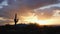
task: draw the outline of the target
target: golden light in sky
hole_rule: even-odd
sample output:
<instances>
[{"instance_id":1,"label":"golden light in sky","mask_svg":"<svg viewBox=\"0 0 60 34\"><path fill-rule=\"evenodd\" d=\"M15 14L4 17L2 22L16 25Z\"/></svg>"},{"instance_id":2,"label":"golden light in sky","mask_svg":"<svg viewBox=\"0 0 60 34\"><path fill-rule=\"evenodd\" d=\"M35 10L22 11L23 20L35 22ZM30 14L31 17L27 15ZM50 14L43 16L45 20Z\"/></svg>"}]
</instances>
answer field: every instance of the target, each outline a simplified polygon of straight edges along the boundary
<instances>
[{"instance_id":1,"label":"golden light in sky","mask_svg":"<svg viewBox=\"0 0 60 34\"><path fill-rule=\"evenodd\" d=\"M23 20L24 21L20 23L24 23L27 24L32 23L36 23L40 25L49 25L53 24L54 20L55 22L56 20L52 18L53 19L48 19L42 20L38 19L37 14L36 16L34 12L31 16L27 16L27 17L22 16ZM19 20L19 22L20 22L20 21Z\"/></svg>"}]
</instances>

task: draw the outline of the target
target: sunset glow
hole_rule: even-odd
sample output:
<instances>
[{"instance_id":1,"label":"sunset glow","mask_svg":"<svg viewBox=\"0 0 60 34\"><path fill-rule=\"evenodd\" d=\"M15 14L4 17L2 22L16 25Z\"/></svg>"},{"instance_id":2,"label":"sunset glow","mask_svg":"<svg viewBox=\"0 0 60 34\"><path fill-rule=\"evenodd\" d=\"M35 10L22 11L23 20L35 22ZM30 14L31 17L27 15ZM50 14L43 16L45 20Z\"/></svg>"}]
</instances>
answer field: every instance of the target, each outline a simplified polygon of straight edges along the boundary
<instances>
[{"instance_id":1,"label":"sunset glow","mask_svg":"<svg viewBox=\"0 0 60 34\"><path fill-rule=\"evenodd\" d=\"M28 24L31 23L36 23L40 25L52 25L56 20L52 18L43 20L39 19L38 19L37 15L33 14L33 15L26 17L22 16L23 20L23 22L21 22L22 23ZM19 24L20 22L19 20Z\"/></svg>"}]
</instances>

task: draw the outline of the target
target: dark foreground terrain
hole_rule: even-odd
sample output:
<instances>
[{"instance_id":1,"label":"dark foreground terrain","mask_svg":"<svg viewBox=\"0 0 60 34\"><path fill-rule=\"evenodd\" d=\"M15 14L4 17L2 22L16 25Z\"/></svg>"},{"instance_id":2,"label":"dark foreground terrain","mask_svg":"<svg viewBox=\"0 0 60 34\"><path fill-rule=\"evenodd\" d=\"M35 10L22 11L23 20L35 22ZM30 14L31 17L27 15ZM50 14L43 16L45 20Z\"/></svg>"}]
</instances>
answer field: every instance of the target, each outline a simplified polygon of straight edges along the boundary
<instances>
[{"instance_id":1,"label":"dark foreground terrain","mask_svg":"<svg viewBox=\"0 0 60 34\"><path fill-rule=\"evenodd\" d=\"M60 34L60 26L42 26L44 27L37 25L39 24L27 24L29 25L25 24L17 24L16 26L12 25L10 25L0 26L0 34Z\"/></svg>"}]
</instances>

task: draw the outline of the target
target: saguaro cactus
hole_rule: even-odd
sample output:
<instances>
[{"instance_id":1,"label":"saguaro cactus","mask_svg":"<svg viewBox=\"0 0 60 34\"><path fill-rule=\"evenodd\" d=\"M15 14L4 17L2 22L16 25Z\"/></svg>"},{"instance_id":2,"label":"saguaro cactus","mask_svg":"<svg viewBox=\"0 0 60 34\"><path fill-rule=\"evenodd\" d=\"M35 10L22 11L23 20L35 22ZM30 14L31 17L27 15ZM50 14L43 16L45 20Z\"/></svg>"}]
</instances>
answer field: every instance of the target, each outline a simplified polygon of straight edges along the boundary
<instances>
[{"instance_id":1,"label":"saguaro cactus","mask_svg":"<svg viewBox=\"0 0 60 34\"><path fill-rule=\"evenodd\" d=\"M15 27L18 21L17 16L17 15L16 13L15 16L15 20L14 18L15 25Z\"/></svg>"}]
</instances>

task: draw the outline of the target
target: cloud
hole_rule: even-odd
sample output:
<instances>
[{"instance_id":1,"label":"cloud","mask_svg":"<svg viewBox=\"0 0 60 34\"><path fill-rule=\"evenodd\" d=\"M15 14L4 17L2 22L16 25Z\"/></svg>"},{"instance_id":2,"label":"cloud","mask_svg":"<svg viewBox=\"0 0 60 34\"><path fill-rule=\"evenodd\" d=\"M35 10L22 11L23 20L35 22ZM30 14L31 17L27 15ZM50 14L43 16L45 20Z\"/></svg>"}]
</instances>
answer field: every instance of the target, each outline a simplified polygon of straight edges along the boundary
<instances>
[{"instance_id":1,"label":"cloud","mask_svg":"<svg viewBox=\"0 0 60 34\"><path fill-rule=\"evenodd\" d=\"M8 6L7 0L0 0L0 9L4 7L4 6Z\"/></svg>"},{"instance_id":2,"label":"cloud","mask_svg":"<svg viewBox=\"0 0 60 34\"><path fill-rule=\"evenodd\" d=\"M0 17L7 18L8 20L10 19L14 19L15 12L16 14L17 12L18 16L23 15L27 15L27 13L32 12L34 11L30 11L39 7L41 7L47 5L58 3L58 1L56 0L15 0L17 1L13 0L0 0L0 8L1 6L0 11ZM7 21L2 20L0 21L3 22L4 22L7 23ZM46 9L46 11L47 11L47 10ZM49 12L48 11L48 13L49 13ZM11 21L8 21L9 22ZM3 24L4 24L5 23L3 23Z\"/></svg>"},{"instance_id":3,"label":"cloud","mask_svg":"<svg viewBox=\"0 0 60 34\"><path fill-rule=\"evenodd\" d=\"M13 21L12 19L8 19L6 18L0 17L0 25L10 24L14 22Z\"/></svg>"},{"instance_id":4,"label":"cloud","mask_svg":"<svg viewBox=\"0 0 60 34\"><path fill-rule=\"evenodd\" d=\"M56 3L56 4L47 5L39 8L36 10L41 9L47 9L53 7L60 7L60 3Z\"/></svg>"},{"instance_id":5,"label":"cloud","mask_svg":"<svg viewBox=\"0 0 60 34\"><path fill-rule=\"evenodd\" d=\"M60 10L60 3L55 3L57 4L52 4L44 6L34 9L34 10L37 14L42 13L44 13L44 17L46 18L50 18L54 13L53 10Z\"/></svg>"},{"instance_id":6,"label":"cloud","mask_svg":"<svg viewBox=\"0 0 60 34\"><path fill-rule=\"evenodd\" d=\"M54 3L54 6L50 6L49 4L50 7L47 6L47 8L44 8L45 6L43 8L45 9L41 9L39 8L33 10L39 15L39 18L42 12L43 14L43 18L50 19L52 19L49 24L52 25L60 25L60 6L57 5L59 4L55 5ZM41 16L40 20L42 18Z\"/></svg>"},{"instance_id":7,"label":"cloud","mask_svg":"<svg viewBox=\"0 0 60 34\"><path fill-rule=\"evenodd\" d=\"M0 0L0 3L3 1L5 0Z\"/></svg>"},{"instance_id":8,"label":"cloud","mask_svg":"<svg viewBox=\"0 0 60 34\"><path fill-rule=\"evenodd\" d=\"M60 7L56 6L51 7L42 9L39 8L35 9L34 10L37 15L39 15L40 18L41 14L42 13L43 13L42 17L43 15L43 18L48 18L49 19L53 16L55 11L53 10L60 10ZM56 18L57 18L57 17L56 16Z\"/></svg>"},{"instance_id":9,"label":"cloud","mask_svg":"<svg viewBox=\"0 0 60 34\"><path fill-rule=\"evenodd\" d=\"M54 4L58 2L57 0L25 0L24 3L27 7L31 8L31 9L43 6L45 5Z\"/></svg>"}]
</instances>

